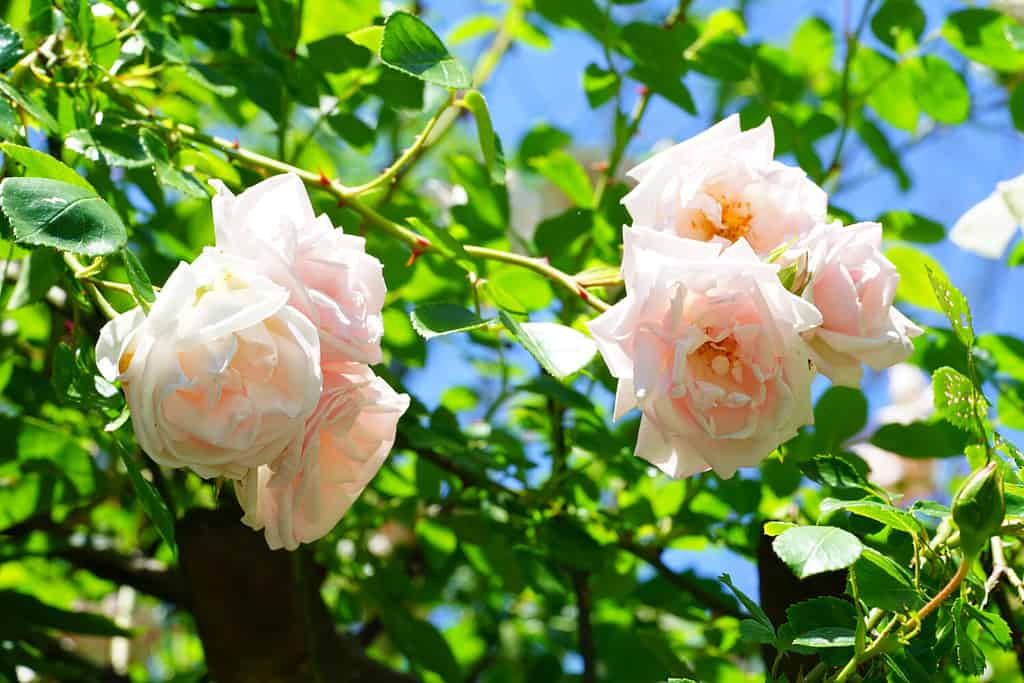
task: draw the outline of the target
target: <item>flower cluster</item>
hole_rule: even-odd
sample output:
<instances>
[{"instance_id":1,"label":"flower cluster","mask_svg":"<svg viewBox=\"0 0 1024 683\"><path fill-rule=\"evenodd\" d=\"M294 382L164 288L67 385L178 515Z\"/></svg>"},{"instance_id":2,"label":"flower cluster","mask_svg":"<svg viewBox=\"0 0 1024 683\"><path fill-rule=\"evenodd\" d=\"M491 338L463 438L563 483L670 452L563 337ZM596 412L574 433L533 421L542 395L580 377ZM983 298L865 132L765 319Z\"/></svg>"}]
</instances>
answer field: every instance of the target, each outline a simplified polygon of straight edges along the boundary
<instances>
[{"instance_id":1,"label":"flower cluster","mask_svg":"<svg viewBox=\"0 0 1024 683\"><path fill-rule=\"evenodd\" d=\"M386 289L380 261L365 252L363 239L337 231L325 215L316 216L300 178L282 174L255 185L236 197L219 182L213 202L216 247L208 248L191 264L181 263L167 281L148 314L136 307L111 321L102 330L97 347L97 365L104 377L121 380L139 444L155 462L170 467L188 467L203 477L232 478L247 525L264 530L269 547L293 549L323 536L335 525L379 469L395 441L397 422L410 402L373 373L368 365L381 361L382 310Z\"/></svg>"},{"instance_id":2,"label":"flower cluster","mask_svg":"<svg viewBox=\"0 0 1024 683\"><path fill-rule=\"evenodd\" d=\"M622 271L627 296L589 325L612 375L618 379L615 418L638 406L642 415L635 453L674 477L684 477L710 468L723 477L731 477L739 467L755 465L813 419L809 385L819 370L837 384L857 386L864 364L880 370L903 360L913 351L910 339L921 331L892 305L899 275L881 251L882 228L873 222L846 226L826 219L827 195L800 170L774 160L774 138L770 120L753 130L741 131L737 115L653 157L628 173L639 183L623 200L635 223L625 229Z\"/></svg>"}]
</instances>

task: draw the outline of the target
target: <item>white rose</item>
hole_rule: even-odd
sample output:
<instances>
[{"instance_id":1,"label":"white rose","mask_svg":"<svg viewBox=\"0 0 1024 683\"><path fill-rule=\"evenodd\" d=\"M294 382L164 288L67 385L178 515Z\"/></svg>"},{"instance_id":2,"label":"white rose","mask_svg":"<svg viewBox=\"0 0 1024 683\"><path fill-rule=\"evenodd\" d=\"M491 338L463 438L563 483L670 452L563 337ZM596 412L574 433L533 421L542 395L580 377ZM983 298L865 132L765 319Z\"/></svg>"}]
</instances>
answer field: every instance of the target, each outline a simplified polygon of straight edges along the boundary
<instances>
[{"instance_id":1,"label":"white rose","mask_svg":"<svg viewBox=\"0 0 1024 683\"><path fill-rule=\"evenodd\" d=\"M678 238L638 226L625 230L622 268L627 296L588 325L612 375L619 379L614 418L639 405L642 413L636 453L672 476L683 477L711 468L722 477L731 477L739 466L753 466L813 420L809 386L814 375L802 333L821 323L818 310L780 285L777 265L762 262L743 239L723 250L723 245Z\"/></svg>"},{"instance_id":2,"label":"white rose","mask_svg":"<svg viewBox=\"0 0 1024 683\"><path fill-rule=\"evenodd\" d=\"M289 292L260 274L259 264L208 248L191 264L181 263L165 284L147 316L137 307L104 325L96 348L97 366L107 380L120 379L132 416L132 422L139 444L152 459L167 467L190 467L201 476L240 478L252 467L278 464L284 456L301 450L306 419L316 407L321 391L320 349L315 327L307 318L289 304Z\"/></svg>"},{"instance_id":3,"label":"white rose","mask_svg":"<svg viewBox=\"0 0 1024 683\"><path fill-rule=\"evenodd\" d=\"M900 277L895 267L881 252L882 226L876 223L861 223L845 227L837 223L818 225L806 239L810 279L803 291L804 298L816 306L822 314L822 325L807 335L820 371L837 384L856 387L860 384L863 362L878 371L907 359L913 351L912 338L923 331L892 305Z\"/></svg>"},{"instance_id":4,"label":"white rose","mask_svg":"<svg viewBox=\"0 0 1024 683\"><path fill-rule=\"evenodd\" d=\"M801 171L773 160L774 136L770 118L755 129L741 132L738 115L733 115L695 137L659 153L627 173L639 183L623 200L636 224L674 233L681 237L703 241L722 239L732 242L743 237L761 257L811 230L814 225L825 220L828 196Z\"/></svg>"},{"instance_id":5,"label":"white rose","mask_svg":"<svg viewBox=\"0 0 1024 683\"><path fill-rule=\"evenodd\" d=\"M220 181L213 181L218 192L212 201L217 246L226 251L259 261L266 269L267 276L291 292L290 303L312 320L319 330L322 356L325 362L346 361L377 363L383 360L380 345L383 334L382 310L386 292L382 263L365 252L365 240L334 228L326 215L316 216L302 181L292 173L272 177L249 188L236 197Z\"/></svg>"},{"instance_id":6,"label":"white rose","mask_svg":"<svg viewBox=\"0 0 1024 683\"><path fill-rule=\"evenodd\" d=\"M393 446L398 420L409 406L409 396L396 392L365 365L352 363L324 365L324 392L319 404L307 423L304 448L275 472L266 466L250 471L246 478L236 483L236 493L245 513L243 522L255 529L265 529L266 540L271 549L285 548L290 550L320 538L335 526L379 470Z\"/></svg>"}]
</instances>

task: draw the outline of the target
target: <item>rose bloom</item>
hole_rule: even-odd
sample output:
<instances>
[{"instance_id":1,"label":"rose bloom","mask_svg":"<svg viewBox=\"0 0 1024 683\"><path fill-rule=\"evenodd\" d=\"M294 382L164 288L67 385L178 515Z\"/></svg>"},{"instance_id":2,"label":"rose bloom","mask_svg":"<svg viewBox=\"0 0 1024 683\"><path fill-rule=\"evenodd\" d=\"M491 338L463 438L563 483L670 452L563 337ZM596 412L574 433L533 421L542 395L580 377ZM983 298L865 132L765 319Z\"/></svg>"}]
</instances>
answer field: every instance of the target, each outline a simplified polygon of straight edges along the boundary
<instances>
[{"instance_id":1,"label":"rose bloom","mask_svg":"<svg viewBox=\"0 0 1024 683\"><path fill-rule=\"evenodd\" d=\"M285 548L291 550L322 537L334 527L379 470L393 446L398 420L409 406L409 396L396 392L365 365L352 363L324 365L324 391L316 410L307 422L302 450L274 472L269 466L250 471L244 479L236 483L236 494L245 512L243 522L255 529L263 529L270 549Z\"/></svg>"},{"instance_id":2,"label":"rose bloom","mask_svg":"<svg viewBox=\"0 0 1024 683\"><path fill-rule=\"evenodd\" d=\"M845 227L836 222L817 226L806 239L810 279L803 291L804 298L816 306L822 314L822 324L809 335L813 357L820 371L837 384L856 387L860 384L863 362L878 371L907 359L913 350L911 339L923 331L892 305L900 275L881 251L882 227L876 223L861 223Z\"/></svg>"},{"instance_id":3,"label":"rose bloom","mask_svg":"<svg viewBox=\"0 0 1024 683\"><path fill-rule=\"evenodd\" d=\"M638 405L642 413L636 453L672 476L683 477L711 468L722 477L731 477L739 466L753 466L813 419L809 386L815 373L801 334L820 323L821 316L811 304L786 290L778 280L779 266L762 262L743 238L730 246L682 239L638 226L625 230L623 265L626 297L588 325L613 376L619 379L615 405L615 419Z\"/></svg>"},{"instance_id":4,"label":"rose bloom","mask_svg":"<svg viewBox=\"0 0 1024 683\"><path fill-rule=\"evenodd\" d=\"M814 225L825 220L827 205L826 193L807 178L802 170L774 161L774 136L770 118L755 129L741 132L738 115L733 115L698 135L657 154L627 173L639 184L622 199L636 224L674 233L681 237L703 241L722 239L732 242L744 237L755 252L762 256L811 230Z\"/></svg>"},{"instance_id":5,"label":"rose bloom","mask_svg":"<svg viewBox=\"0 0 1024 683\"><path fill-rule=\"evenodd\" d=\"M321 390L320 347L315 327L305 316L288 304L290 292L261 275L259 264L208 247L192 264L180 263L160 292L148 315L136 307L104 325L96 348L97 366L104 378L121 380L138 443L153 460L169 467L189 467L203 477L241 478L252 467L277 464L282 458L301 449L305 423L317 405Z\"/></svg>"},{"instance_id":6,"label":"rose bloom","mask_svg":"<svg viewBox=\"0 0 1024 683\"><path fill-rule=\"evenodd\" d=\"M383 333L382 308L386 292L382 263L365 252L365 240L334 228L326 215L316 216L302 181L292 173L272 177L249 188L236 197L220 181L212 181L218 191L212 202L217 246L227 252L253 259L263 264L269 277L291 293L290 304L308 316L318 328L324 362L345 361L377 363L382 361L380 344Z\"/></svg>"}]
</instances>

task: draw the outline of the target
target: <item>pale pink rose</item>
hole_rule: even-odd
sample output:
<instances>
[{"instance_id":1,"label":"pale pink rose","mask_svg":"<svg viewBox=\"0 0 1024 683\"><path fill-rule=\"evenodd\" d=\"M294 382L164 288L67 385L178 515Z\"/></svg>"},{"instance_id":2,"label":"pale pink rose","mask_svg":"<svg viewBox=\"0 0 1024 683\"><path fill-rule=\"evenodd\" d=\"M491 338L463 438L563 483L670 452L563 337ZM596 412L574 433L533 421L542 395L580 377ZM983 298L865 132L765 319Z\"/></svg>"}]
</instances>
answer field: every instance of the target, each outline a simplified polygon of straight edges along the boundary
<instances>
[{"instance_id":1,"label":"pale pink rose","mask_svg":"<svg viewBox=\"0 0 1024 683\"><path fill-rule=\"evenodd\" d=\"M315 327L305 316L288 304L290 293L261 274L259 264L209 247L191 264L181 263L166 282L147 316L137 307L104 325L96 349L97 365L105 379L120 380L132 413L132 422L139 445L157 463L170 467L189 467L203 477L241 478L251 468L263 465L276 466L284 457L300 452L306 421L316 407L321 391L320 347Z\"/></svg>"},{"instance_id":2,"label":"pale pink rose","mask_svg":"<svg viewBox=\"0 0 1024 683\"><path fill-rule=\"evenodd\" d=\"M810 279L803 291L804 298L820 309L822 325L807 336L820 371L837 384L856 387L860 384L863 362L878 371L907 359L913 350L911 338L920 334L922 330L895 308L893 302L899 279L897 269L881 252L882 226L876 223L861 223L845 227L837 222L817 226L806 239Z\"/></svg>"},{"instance_id":3,"label":"pale pink rose","mask_svg":"<svg viewBox=\"0 0 1024 683\"><path fill-rule=\"evenodd\" d=\"M323 537L337 524L381 467L393 446L398 421L409 405L408 395L398 394L363 364L343 363L324 365L324 392L319 404L306 425L305 439L301 452L273 472L268 466L250 471L247 477L236 484L236 493L245 513L243 522L255 529L264 529L267 542L271 549L285 548L290 550Z\"/></svg>"},{"instance_id":4,"label":"pale pink rose","mask_svg":"<svg viewBox=\"0 0 1024 683\"><path fill-rule=\"evenodd\" d=\"M814 306L787 291L778 280L779 266L762 262L743 238L730 246L683 239L641 227L625 229L622 267L627 297L588 325L613 376L619 379L614 413L616 418L638 405L642 413L636 453L672 476L685 477L710 467L722 477L731 477L739 467L755 465L813 419L809 387L814 373L802 335L822 321Z\"/></svg>"},{"instance_id":5,"label":"pale pink rose","mask_svg":"<svg viewBox=\"0 0 1024 683\"><path fill-rule=\"evenodd\" d=\"M291 292L290 303L309 317L319 329L323 361L376 363L383 360L380 345L383 334L382 310L386 292L382 263L365 252L365 239L335 229L326 215L316 216L302 181L292 173L272 177L249 188L236 197L220 181L212 181L218 191L212 201L217 246L226 251L259 261L266 269L267 276Z\"/></svg>"},{"instance_id":6,"label":"pale pink rose","mask_svg":"<svg viewBox=\"0 0 1024 683\"><path fill-rule=\"evenodd\" d=\"M827 196L802 170L774 161L774 136L770 118L757 128L741 132L738 115L733 115L698 135L659 153L627 173L639 183L623 200L636 224L674 233L681 237L704 241L723 239L730 243L744 237L758 255L763 256L808 232L826 217Z\"/></svg>"}]
</instances>

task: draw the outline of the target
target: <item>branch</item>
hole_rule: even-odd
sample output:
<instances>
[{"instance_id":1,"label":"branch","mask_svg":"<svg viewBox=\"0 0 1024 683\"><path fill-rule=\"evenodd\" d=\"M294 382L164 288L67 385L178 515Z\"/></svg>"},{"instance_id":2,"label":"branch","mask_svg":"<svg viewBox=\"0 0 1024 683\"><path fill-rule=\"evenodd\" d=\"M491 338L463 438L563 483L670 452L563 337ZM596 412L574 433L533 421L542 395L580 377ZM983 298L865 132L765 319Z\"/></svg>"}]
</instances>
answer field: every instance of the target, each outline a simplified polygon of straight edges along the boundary
<instances>
[{"instance_id":1,"label":"branch","mask_svg":"<svg viewBox=\"0 0 1024 683\"><path fill-rule=\"evenodd\" d=\"M596 648L594 641L591 620L591 600L588 574L580 571L572 571L571 576L576 598L578 630L578 648L583 661L582 683L597 683L596 661L597 657Z\"/></svg>"},{"instance_id":2,"label":"branch","mask_svg":"<svg viewBox=\"0 0 1024 683\"><path fill-rule=\"evenodd\" d=\"M88 548L70 547L51 552L49 556L65 560L77 568L85 570L100 578L122 585L126 585L166 602L187 608L189 603L185 584L182 576L175 570L169 569L159 561L140 555L127 556L111 551Z\"/></svg>"}]
</instances>

